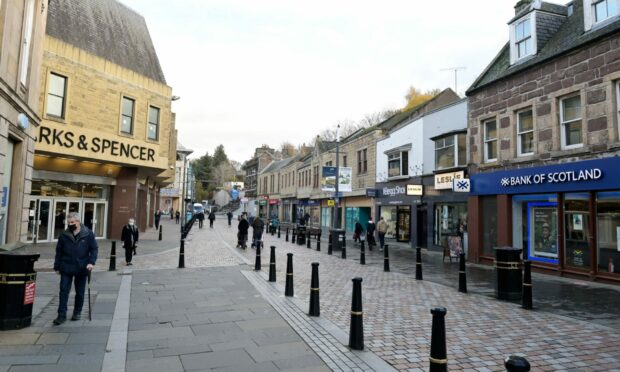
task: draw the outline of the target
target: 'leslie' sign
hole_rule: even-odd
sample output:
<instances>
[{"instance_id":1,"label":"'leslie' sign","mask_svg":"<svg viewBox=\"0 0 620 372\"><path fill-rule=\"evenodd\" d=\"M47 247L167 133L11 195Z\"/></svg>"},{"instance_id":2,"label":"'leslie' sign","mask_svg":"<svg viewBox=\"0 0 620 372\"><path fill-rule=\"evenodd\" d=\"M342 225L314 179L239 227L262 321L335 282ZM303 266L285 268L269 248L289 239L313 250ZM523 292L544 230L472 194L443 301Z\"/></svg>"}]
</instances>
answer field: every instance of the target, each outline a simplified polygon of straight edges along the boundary
<instances>
[{"instance_id":1,"label":"'leslie' sign","mask_svg":"<svg viewBox=\"0 0 620 372\"><path fill-rule=\"evenodd\" d=\"M464 171L458 171L456 172L444 173L435 175L435 180L434 187L436 190L445 189L453 189L453 181L456 179L464 179Z\"/></svg>"}]
</instances>

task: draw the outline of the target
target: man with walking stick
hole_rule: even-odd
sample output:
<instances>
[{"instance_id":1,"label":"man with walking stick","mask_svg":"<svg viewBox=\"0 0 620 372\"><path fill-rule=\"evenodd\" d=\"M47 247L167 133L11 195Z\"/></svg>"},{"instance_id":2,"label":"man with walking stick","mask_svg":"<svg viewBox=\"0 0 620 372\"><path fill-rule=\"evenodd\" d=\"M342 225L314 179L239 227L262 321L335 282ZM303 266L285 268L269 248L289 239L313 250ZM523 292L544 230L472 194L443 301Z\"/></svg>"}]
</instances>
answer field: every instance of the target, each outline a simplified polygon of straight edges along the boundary
<instances>
[{"instance_id":1,"label":"man with walking stick","mask_svg":"<svg viewBox=\"0 0 620 372\"><path fill-rule=\"evenodd\" d=\"M75 289L75 300L73 313L71 320L76 321L81 319L81 313L84 301L84 295L86 282L96 262L98 253L98 247L93 232L81 223L80 213L70 212L67 218L68 228L61 233L58 239L54 264L54 269L56 273L60 275L60 290L58 312L57 318L53 321L54 325L60 325L66 321L67 305L70 291L73 282Z\"/></svg>"}]
</instances>

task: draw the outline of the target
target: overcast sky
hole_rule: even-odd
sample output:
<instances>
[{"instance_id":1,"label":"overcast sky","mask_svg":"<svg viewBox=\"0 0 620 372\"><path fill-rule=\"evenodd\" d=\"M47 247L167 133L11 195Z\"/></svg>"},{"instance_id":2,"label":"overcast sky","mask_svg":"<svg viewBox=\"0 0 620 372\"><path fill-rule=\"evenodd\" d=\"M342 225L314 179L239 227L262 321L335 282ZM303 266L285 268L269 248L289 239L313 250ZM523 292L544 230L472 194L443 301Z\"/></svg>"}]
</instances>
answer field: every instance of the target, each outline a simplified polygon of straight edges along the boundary
<instances>
[{"instance_id":1,"label":"overcast sky","mask_svg":"<svg viewBox=\"0 0 620 372\"><path fill-rule=\"evenodd\" d=\"M223 144L230 158L242 162L250 158L255 147L266 144L276 148L286 140L295 144L309 141L321 131L344 119L358 120L366 113L405 106L404 95L410 85L425 89L454 87L454 73L442 69L460 66L467 68L459 73L458 93L462 94L508 40L508 21L514 14L515 0L401 0L374 1L210 0L120 0L145 17L168 84L181 99L173 103L180 142L195 151L193 157L211 153L218 144Z\"/></svg>"}]
</instances>

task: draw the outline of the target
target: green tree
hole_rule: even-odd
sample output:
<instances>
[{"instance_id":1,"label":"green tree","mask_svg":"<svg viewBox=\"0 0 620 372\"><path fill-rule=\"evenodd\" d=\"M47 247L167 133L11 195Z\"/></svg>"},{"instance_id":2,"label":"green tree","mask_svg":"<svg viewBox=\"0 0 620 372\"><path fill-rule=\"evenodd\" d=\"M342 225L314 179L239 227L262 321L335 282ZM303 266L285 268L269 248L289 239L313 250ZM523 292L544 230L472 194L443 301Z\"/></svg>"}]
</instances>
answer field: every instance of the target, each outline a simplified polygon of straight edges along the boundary
<instances>
[{"instance_id":1,"label":"green tree","mask_svg":"<svg viewBox=\"0 0 620 372\"><path fill-rule=\"evenodd\" d=\"M212 164L214 168L223 163L227 163L230 161L229 160L225 152L224 146L221 144L216 147L216 148L214 152Z\"/></svg>"}]
</instances>

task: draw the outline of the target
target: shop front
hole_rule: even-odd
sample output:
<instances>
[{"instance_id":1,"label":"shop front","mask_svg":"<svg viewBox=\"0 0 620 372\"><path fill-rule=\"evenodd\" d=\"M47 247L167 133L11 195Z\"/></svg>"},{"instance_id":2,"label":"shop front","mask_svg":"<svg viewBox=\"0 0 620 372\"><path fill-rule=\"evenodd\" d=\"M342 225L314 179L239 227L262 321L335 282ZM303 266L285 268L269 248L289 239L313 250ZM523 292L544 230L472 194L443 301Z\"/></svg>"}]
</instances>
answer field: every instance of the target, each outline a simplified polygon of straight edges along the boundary
<instances>
[{"instance_id":1,"label":"shop front","mask_svg":"<svg viewBox=\"0 0 620 372\"><path fill-rule=\"evenodd\" d=\"M412 220L411 222L412 204L416 202L419 203L420 197L407 196L407 188L408 182L402 182L396 183L392 182L384 184L377 184L377 191L375 200L377 217L376 217L377 223L381 217L387 223L388 227L386 235L386 239L393 239L399 242L411 242L411 236Z\"/></svg>"},{"instance_id":2,"label":"shop front","mask_svg":"<svg viewBox=\"0 0 620 372\"><path fill-rule=\"evenodd\" d=\"M373 202L371 198L364 196L352 196L343 198L342 200L344 211L344 220L345 222L344 227L347 232L353 232L355 227L355 222L359 221L365 230L367 229L368 221L372 214L372 204Z\"/></svg>"},{"instance_id":3,"label":"shop front","mask_svg":"<svg viewBox=\"0 0 620 372\"><path fill-rule=\"evenodd\" d=\"M492 261L494 247L508 245L523 249L523 258L531 260L534 266L558 272L563 275L574 274L620 281L620 174L617 170L620 166L619 156L595 160L580 161L562 164L472 175L472 195L469 200L470 215L477 217L470 219L470 254L478 261Z\"/></svg>"},{"instance_id":4,"label":"shop front","mask_svg":"<svg viewBox=\"0 0 620 372\"><path fill-rule=\"evenodd\" d=\"M308 219L307 224L310 226L320 226L321 220L321 201L317 199L305 199L303 200L299 200L297 205L296 222L299 222L301 218Z\"/></svg>"},{"instance_id":5,"label":"shop front","mask_svg":"<svg viewBox=\"0 0 620 372\"><path fill-rule=\"evenodd\" d=\"M278 199L270 199L268 200L269 210L269 218L277 217L279 216L280 204L280 200Z\"/></svg>"}]
</instances>

